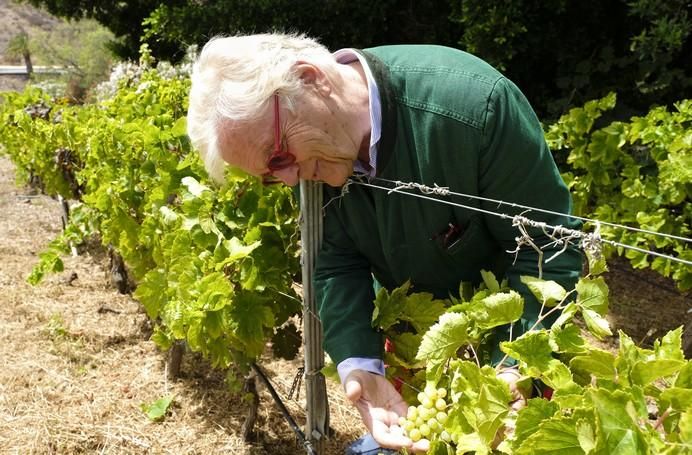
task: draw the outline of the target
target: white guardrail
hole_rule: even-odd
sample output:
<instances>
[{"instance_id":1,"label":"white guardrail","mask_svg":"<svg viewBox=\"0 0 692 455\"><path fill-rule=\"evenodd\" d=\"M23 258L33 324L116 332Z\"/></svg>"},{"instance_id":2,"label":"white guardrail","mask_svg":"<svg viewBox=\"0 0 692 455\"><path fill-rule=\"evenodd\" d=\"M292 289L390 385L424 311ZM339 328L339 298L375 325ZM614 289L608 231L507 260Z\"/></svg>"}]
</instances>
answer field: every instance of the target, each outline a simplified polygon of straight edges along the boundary
<instances>
[{"instance_id":1,"label":"white guardrail","mask_svg":"<svg viewBox=\"0 0 692 455\"><path fill-rule=\"evenodd\" d=\"M0 76L5 75L27 75L26 65L25 67L24 65L16 66L0 65ZM61 74L68 73L66 69L62 67L48 66L34 66L33 69L34 73L41 74Z\"/></svg>"}]
</instances>

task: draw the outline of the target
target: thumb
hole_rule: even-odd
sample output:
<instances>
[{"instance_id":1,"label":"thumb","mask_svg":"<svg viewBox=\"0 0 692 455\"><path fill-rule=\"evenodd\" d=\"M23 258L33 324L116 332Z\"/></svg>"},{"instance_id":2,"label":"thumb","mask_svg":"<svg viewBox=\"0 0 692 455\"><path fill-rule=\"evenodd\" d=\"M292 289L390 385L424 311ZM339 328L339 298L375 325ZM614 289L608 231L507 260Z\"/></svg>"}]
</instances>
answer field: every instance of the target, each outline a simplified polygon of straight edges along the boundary
<instances>
[{"instance_id":1,"label":"thumb","mask_svg":"<svg viewBox=\"0 0 692 455\"><path fill-rule=\"evenodd\" d=\"M355 375L351 374L346 378L345 388L344 386L346 396L350 401L355 403L361 398L362 392L362 385L359 379Z\"/></svg>"}]
</instances>

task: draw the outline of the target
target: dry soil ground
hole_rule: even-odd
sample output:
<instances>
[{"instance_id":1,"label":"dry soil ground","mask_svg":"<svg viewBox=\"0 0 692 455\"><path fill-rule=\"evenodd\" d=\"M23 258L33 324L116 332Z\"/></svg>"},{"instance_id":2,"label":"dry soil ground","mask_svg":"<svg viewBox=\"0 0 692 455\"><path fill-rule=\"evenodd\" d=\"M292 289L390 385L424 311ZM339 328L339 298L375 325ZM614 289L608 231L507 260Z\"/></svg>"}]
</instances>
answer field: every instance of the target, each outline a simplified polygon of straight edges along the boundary
<instances>
[{"instance_id":1,"label":"dry soil ground","mask_svg":"<svg viewBox=\"0 0 692 455\"><path fill-rule=\"evenodd\" d=\"M147 320L136 301L113 290L106 275L107 257L93 253L65 259L65 272L47 277L41 285L32 288L25 280L42 249L60 231L59 203L45 196L33 195L14 184L13 166L7 159L0 156L0 358L4 367L0 368L0 453L60 453L156 454L161 453L304 454L266 391L260 387L261 401L255 442L247 445L238 435L247 407L227 392L221 375L190 354L185 357L182 378L168 382L165 373L165 356L147 338ZM625 262L616 261L607 277L611 290L611 325L630 334L635 341L647 344L674 328L691 321L692 298L675 290L672 284L653 273L633 272ZM355 412L345 404L337 385L329 383L332 426L337 432L329 443L328 454L338 454L363 431ZM285 398L300 362L268 361L264 363L279 393ZM140 409L140 405L174 393L175 402L164 422L151 423ZM304 415L303 393L299 401L287 401L290 410L300 423ZM615 349L615 338L601 344Z\"/></svg>"}]
</instances>

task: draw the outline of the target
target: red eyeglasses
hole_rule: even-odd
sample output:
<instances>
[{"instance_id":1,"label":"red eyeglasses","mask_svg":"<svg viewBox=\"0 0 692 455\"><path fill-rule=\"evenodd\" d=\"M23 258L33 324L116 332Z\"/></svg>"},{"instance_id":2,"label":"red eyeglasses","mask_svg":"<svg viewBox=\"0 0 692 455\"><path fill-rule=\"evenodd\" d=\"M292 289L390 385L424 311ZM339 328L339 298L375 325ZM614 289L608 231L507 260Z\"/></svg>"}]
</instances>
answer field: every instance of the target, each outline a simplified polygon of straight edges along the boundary
<instances>
[{"instance_id":1,"label":"red eyeglasses","mask_svg":"<svg viewBox=\"0 0 692 455\"><path fill-rule=\"evenodd\" d=\"M286 144L282 141L281 136L279 106L279 99L278 94L274 93L274 100L275 140L274 149L267 162L268 172L262 176L264 184L280 183L280 182L273 174L274 172L283 170L295 163L295 156L289 152L288 152Z\"/></svg>"}]
</instances>

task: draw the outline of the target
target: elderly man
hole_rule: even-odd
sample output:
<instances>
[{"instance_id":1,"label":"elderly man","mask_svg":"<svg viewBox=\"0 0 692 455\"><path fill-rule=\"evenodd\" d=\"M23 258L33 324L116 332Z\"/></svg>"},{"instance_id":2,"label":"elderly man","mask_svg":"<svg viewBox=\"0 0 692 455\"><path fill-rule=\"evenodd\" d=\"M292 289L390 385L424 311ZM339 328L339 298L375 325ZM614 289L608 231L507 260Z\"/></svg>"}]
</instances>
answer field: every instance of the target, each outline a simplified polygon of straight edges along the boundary
<instances>
[{"instance_id":1,"label":"elderly man","mask_svg":"<svg viewBox=\"0 0 692 455\"><path fill-rule=\"evenodd\" d=\"M326 207L323 248L318 259L315 281L327 352L336 363L348 398L356 405L367 427L382 447L426 449L391 429L407 406L384 376L382 335L371 327L375 281L390 290L409 280L417 291L428 291L441 298L457 292L461 281L479 282L482 268L508 278L511 287L522 293L526 300L524 317L513 328L514 337L526 330L538 319L539 305L520 282L520 275L538 275L539 255L533 247L523 246L515 256L517 230L508 221L487 213L498 209L497 204L473 199L460 201L469 209L352 184L343 194L340 188L355 176L384 186L399 181L448 187L450 191L548 209L556 213L570 213L571 199L546 145L540 123L520 89L485 62L462 51L436 46L387 46L362 50L343 49L333 53L306 36L266 34L213 39L205 46L193 70L188 121L189 136L202 155L212 176L221 177L225 163L267 180L277 180L293 187L302 179L325 182L325 201L340 198ZM570 248L542 268L543 276L571 288L581 269L581 256L575 248ZM545 248L546 258L561 249L540 232L532 232L534 244ZM533 219L555 225L576 226L565 216L531 213ZM518 375L510 371L501 375L512 387ZM507 329L498 331L497 342L508 337ZM501 354L497 349L493 362L500 362Z\"/></svg>"}]
</instances>

